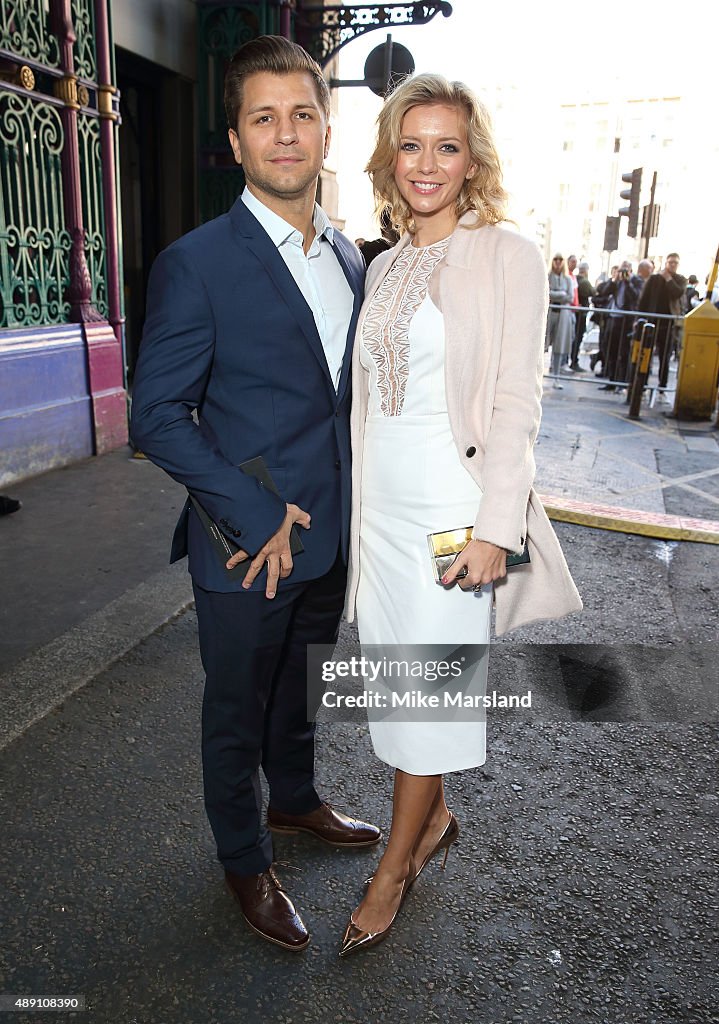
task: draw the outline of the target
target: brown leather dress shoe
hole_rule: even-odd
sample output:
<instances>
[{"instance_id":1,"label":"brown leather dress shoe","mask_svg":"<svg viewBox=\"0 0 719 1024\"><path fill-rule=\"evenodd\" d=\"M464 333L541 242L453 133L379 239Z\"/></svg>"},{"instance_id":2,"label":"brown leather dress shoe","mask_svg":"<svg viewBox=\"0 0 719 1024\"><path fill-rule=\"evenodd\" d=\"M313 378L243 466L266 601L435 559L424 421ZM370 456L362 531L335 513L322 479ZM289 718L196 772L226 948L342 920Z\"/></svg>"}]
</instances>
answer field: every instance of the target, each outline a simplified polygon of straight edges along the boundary
<instances>
[{"instance_id":1,"label":"brown leather dress shoe","mask_svg":"<svg viewBox=\"0 0 719 1024\"><path fill-rule=\"evenodd\" d=\"M381 832L379 828L339 812L326 803L322 803L316 810L304 815L292 815L268 808L267 820L269 829L273 832L291 834L299 832L306 832L331 845L345 847L367 847L376 845L381 840Z\"/></svg>"},{"instance_id":2,"label":"brown leather dress shoe","mask_svg":"<svg viewBox=\"0 0 719 1024\"><path fill-rule=\"evenodd\" d=\"M226 870L225 877L227 888L239 903L245 920L256 933L269 941L292 951L298 951L306 948L310 941L309 933L291 901L284 891L271 866L264 873L243 877Z\"/></svg>"}]
</instances>

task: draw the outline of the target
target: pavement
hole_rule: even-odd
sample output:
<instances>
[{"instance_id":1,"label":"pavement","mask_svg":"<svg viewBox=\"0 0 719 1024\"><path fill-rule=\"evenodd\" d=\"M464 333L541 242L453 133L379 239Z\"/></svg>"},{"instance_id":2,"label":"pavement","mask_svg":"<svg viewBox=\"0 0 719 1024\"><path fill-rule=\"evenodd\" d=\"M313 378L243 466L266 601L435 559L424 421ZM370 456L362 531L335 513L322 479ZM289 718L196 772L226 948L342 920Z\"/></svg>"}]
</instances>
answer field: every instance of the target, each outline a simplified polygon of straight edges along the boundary
<instances>
[{"instance_id":1,"label":"pavement","mask_svg":"<svg viewBox=\"0 0 719 1024\"><path fill-rule=\"evenodd\" d=\"M718 548L557 523L556 529L585 604L584 612L559 622L533 624L497 641L490 660L492 685L502 692L536 691L536 711L489 713L486 766L448 778L448 794L463 831L444 873L434 863L413 892L386 943L347 962L336 959L337 943L377 853L335 852L300 836L277 843L278 872L311 928L313 941L305 954L293 957L264 943L246 929L222 884L204 811L198 749L202 677L186 565L167 566L170 536L183 499L183 489L128 448L23 482L9 489L24 508L0 521L0 698L0 813L4 825L0 856L0 994L85 994L89 1012L66 1015L97 1024L200 1024L401 1021L653 1024L717 1022L714 935L717 796L715 789L717 590ZM644 408L640 422L627 421L622 396L597 391L595 382L567 378L561 391L547 385L537 450L539 493L646 512L719 520L719 455L714 425L672 421L665 407ZM372 755L365 722L320 721L317 772L321 789L333 803L388 827L391 772ZM58 1014L17 1013L17 1021L56 1022ZM350 651L357 635L344 624L339 648Z\"/></svg>"}]
</instances>

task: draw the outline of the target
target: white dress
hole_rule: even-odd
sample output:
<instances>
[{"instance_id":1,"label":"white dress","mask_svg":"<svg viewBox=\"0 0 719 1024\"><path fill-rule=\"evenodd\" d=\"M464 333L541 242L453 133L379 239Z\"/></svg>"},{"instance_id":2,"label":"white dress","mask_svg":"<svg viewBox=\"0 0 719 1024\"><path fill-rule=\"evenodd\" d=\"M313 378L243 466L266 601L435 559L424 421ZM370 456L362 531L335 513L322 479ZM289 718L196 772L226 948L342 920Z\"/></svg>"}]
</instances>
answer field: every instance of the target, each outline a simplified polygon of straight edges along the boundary
<instances>
[{"instance_id":1,"label":"white dress","mask_svg":"<svg viewBox=\"0 0 719 1024\"><path fill-rule=\"evenodd\" d=\"M430 275L447 250L449 238L426 247L405 246L377 290L365 315L359 359L369 374L369 401L362 462L359 583L357 597L357 622L363 654L368 645L378 645L387 655L397 657L398 645L436 645L448 659L460 645L489 645L492 585L477 592L463 591L457 584L447 589L435 583L429 556L427 533L471 525L476 518L482 491L460 462L448 418L444 368L444 320L426 292ZM443 774L485 763L485 723L483 711L431 713L425 721L409 720L405 708L394 711L370 711L370 730L376 756L392 766L415 775ZM469 683L473 693L485 693L488 650L486 646Z\"/></svg>"}]
</instances>

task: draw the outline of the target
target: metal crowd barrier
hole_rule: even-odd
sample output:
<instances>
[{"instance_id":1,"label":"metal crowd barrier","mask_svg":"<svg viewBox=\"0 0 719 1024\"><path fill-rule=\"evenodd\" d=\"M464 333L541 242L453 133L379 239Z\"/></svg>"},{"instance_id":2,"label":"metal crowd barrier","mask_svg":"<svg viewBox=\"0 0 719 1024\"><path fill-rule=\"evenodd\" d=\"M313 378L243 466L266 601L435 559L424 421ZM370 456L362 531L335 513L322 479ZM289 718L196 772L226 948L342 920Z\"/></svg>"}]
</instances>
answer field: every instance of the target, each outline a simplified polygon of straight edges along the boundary
<instances>
[{"instance_id":1,"label":"metal crowd barrier","mask_svg":"<svg viewBox=\"0 0 719 1024\"><path fill-rule=\"evenodd\" d=\"M646 313L635 310L604 309L595 307L571 306L571 314L585 313L585 329L578 343L574 347L578 357L583 354L580 347L592 329L588 325L590 314L599 331L598 345L599 350L596 362L602 363L602 373L598 376L589 369L584 373L557 373L545 372L545 376L553 380L571 379L579 383L592 383L618 389L629 389L633 381L632 340L637 320L646 321L654 326L653 354L658 354L657 383L643 384L643 389L649 393L649 406L653 406L659 394L674 394L676 387L668 387L668 371L672 354L676 352L677 360L681 349L681 342L684 317L671 314ZM550 303L549 310L567 310L567 305Z\"/></svg>"}]
</instances>

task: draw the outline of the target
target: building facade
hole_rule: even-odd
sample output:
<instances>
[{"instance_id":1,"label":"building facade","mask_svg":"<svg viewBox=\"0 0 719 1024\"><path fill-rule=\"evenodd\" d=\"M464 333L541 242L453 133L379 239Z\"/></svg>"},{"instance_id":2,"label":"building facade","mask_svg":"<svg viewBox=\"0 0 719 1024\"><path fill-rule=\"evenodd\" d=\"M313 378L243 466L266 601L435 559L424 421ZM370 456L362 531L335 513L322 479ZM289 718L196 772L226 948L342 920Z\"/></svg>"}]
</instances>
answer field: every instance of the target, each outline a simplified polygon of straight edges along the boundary
<instances>
[{"instance_id":1,"label":"building facade","mask_svg":"<svg viewBox=\"0 0 719 1024\"><path fill-rule=\"evenodd\" d=\"M359 34L398 23L421 24L451 10L444 0L426 4L344 5L318 0L0 0L0 485L127 445L128 404L143 325L148 276L155 256L181 234L228 209L241 191L245 180L229 149L223 105L223 80L227 61L242 43L266 32L298 39L332 76L339 47ZM319 200L338 226L336 169L330 161L321 178Z\"/></svg>"}]
</instances>

